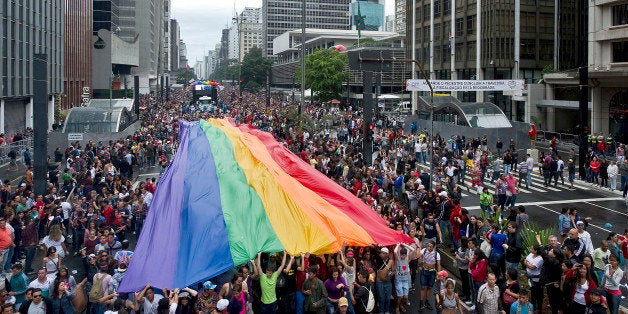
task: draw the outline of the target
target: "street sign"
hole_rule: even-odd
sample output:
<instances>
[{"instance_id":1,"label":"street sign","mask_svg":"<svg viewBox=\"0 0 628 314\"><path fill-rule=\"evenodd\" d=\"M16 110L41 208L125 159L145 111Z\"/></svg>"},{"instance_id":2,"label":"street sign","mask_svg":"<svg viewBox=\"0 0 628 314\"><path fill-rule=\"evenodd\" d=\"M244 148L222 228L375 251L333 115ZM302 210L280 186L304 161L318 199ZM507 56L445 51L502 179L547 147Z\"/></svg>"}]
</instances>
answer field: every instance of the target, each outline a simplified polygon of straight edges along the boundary
<instances>
[{"instance_id":1,"label":"street sign","mask_svg":"<svg viewBox=\"0 0 628 314\"><path fill-rule=\"evenodd\" d=\"M430 82L434 91L492 91L523 90L525 85L524 80L431 80ZM422 79L410 79L406 81L406 90L411 91L431 91L426 81Z\"/></svg>"},{"instance_id":2,"label":"street sign","mask_svg":"<svg viewBox=\"0 0 628 314\"><path fill-rule=\"evenodd\" d=\"M83 133L68 133L68 141L83 141Z\"/></svg>"}]
</instances>

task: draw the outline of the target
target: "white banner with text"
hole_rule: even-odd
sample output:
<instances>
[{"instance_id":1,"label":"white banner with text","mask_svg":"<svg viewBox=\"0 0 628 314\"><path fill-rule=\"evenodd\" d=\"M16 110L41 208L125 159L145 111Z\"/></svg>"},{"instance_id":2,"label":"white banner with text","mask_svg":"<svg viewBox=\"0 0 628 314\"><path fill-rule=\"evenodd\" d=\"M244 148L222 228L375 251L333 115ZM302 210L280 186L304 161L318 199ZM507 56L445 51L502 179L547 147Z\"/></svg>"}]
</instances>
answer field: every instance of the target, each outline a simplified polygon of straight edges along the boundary
<instances>
[{"instance_id":1,"label":"white banner with text","mask_svg":"<svg viewBox=\"0 0 628 314\"><path fill-rule=\"evenodd\" d=\"M525 86L524 80L431 80L430 82L434 91L499 91L524 90ZM430 91L430 88L425 80L417 79L410 79L406 81L406 91Z\"/></svg>"}]
</instances>

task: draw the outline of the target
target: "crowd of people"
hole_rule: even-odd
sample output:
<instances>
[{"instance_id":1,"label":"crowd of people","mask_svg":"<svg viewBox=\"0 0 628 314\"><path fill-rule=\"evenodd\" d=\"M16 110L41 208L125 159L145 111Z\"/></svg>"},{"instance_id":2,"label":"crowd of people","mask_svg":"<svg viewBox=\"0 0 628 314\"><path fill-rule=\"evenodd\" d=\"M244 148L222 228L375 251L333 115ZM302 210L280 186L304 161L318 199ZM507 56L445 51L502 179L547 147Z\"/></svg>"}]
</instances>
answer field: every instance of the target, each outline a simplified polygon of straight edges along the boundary
<instances>
[{"instance_id":1,"label":"crowd of people","mask_svg":"<svg viewBox=\"0 0 628 314\"><path fill-rule=\"evenodd\" d=\"M542 311L584 313L617 312L628 253L628 229L621 235L612 234L595 249L586 228L588 223L573 207L561 214L556 236L539 240L525 256L520 232L529 218L523 206L515 206L518 189L531 184L530 174L536 166L529 156L520 156L512 139L506 144L498 140L493 154L486 137L468 139L461 135L446 139L415 127L406 135L400 123L384 116L376 117L373 137L377 155L372 162L362 155L361 144L366 129L358 108L309 105L304 109L314 123L314 129L301 129L290 115L290 103L275 97L267 109L263 96L246 92L240 100L231 88L221 91L219 102L206 111L191 105L189 92L172 92L169 99L148 96L141 99L140 126L133 135L116 141L76 143L65 149L57 148L49 158L47 192L36 196L33 191L33 171L29 164L16 188L7 179L0 189L0 199L4 213L0 218L0 248L5 280L2 311L34 314L86 312L203 313L405 313L410 307L441 313L463 312L463 307L482 313L529 313ZM137 181L137 172L153 168L163 174L178 146L178 120L199 120L209 117L230 117L237 123L247 123L269 132L295 154L367 203L390 227L407 234L413 242L387 247L346 247L336 254L289 256L281 252L261 252L256 259L231 271L232 279L222 283L213 278L198 285L171 290L149 286L132 294L116 292L133 256L134 241L141 230L160 176ZM554 149L545 156L540 170L557 184L564 166L569 172L568 181L573 182L570 160L566 165ZM473 216L460 204L466 173L473 174L472 187L478 191L482 214ZM455 259L459 282L441 264L444 253ZM67 268L70 263L82 265L76 274ZM434 179L430 180L428 160L434 167ZM496 190L489 192L484 181L490 180ZM503 220L497 213L511 211ZM434 153L429 155L429 144L434 144ZM419 299L409 297L417 289ZM622 190L625 185L622 169Z\"/></svg>"}]
</instances>

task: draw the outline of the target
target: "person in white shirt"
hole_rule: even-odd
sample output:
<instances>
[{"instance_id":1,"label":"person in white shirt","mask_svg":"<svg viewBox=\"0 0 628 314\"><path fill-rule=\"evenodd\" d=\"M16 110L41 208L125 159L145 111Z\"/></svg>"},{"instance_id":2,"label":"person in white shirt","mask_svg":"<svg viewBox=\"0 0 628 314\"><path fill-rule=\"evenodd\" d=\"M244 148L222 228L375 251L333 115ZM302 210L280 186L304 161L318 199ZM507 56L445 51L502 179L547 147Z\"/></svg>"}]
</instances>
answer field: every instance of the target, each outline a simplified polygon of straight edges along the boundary
<instances>
[{"instance_id":1,"label":"person in white shirt","mask_svg":"<svg viewBox=\"0 0 628 314\"><path fill-rule=\"evenodd\" d=\"M592 242L590 233L583 229L585 225L583 221L579 220L576 224L578 232L578 238L584 243L585 247L585 252L588 254L592 254L594 250L594 248Z\"/></svg>"},{"instance_id":2,"label":"person in white shirt","mask_svg":"<svg viewBox=\"0 0 628 314\"><path fill-rule=\"evenodd\" d=\"M524 262L526 269L526 274L529 279L528 282L529 283L534 307L538 308L542 308L543 296L543 286L540 281L540 277L542 268L544 261L540 254L541 246L537 244L532 247L531 251L526 258Z\"/></svg>"},{"instance_id":3,"label":"person in white shirt","mask_svg":"<svg viewBox=\"0 0 628 314\"><path fill-rule=\"evenodd\" d=\"M528 185L532 185L532 182L531 175L533 171L534 167L534 159L529 155L531 154L526 154L527 156L526 162L528 171L527 174L527 181Z\"/></svg>"},{"instance_id":4,"label":"person in white shirt","mask_svg":"<svg viewBox=\"0 0 628 314\"><path fill-rule=\"evenodd\" d=\"M613 192L616 188L617 183L616 180L617 176L619 173L619 168L616 163L615 161L611 161L610 165L607 168L608 177L610 184L610 188Z\"/></svg>"}]
</instances>

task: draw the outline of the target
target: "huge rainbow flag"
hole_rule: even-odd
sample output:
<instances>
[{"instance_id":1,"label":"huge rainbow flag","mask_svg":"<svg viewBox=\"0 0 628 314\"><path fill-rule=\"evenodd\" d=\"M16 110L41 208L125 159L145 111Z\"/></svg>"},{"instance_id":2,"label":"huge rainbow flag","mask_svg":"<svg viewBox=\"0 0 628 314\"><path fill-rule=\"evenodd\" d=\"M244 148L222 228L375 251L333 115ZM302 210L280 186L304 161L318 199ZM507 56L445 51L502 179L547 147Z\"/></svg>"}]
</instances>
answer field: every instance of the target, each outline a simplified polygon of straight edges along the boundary
<instances>
[{"instance_id":1,"label":"huge rainbow flag","mask_svg":"<svg viewBox=\"0 0 628 314\"><path fill-rule=\"evenodd\" d=\"M228 120L212 119L194 122L180 121L180 144L171 164L162 176L152 202L131 263L119 288L120 293L140 290L147 284L162 288L182 288L218 275L255 258L258 252L274 252L285 251L296 256L307 252L321 254L337 252L345 243L350 246L387 245L411 241L408 237L387 227L383 220L362 201L290 152L269 134L245 125L235 126Z\"/></svg>"}]
</instances>

